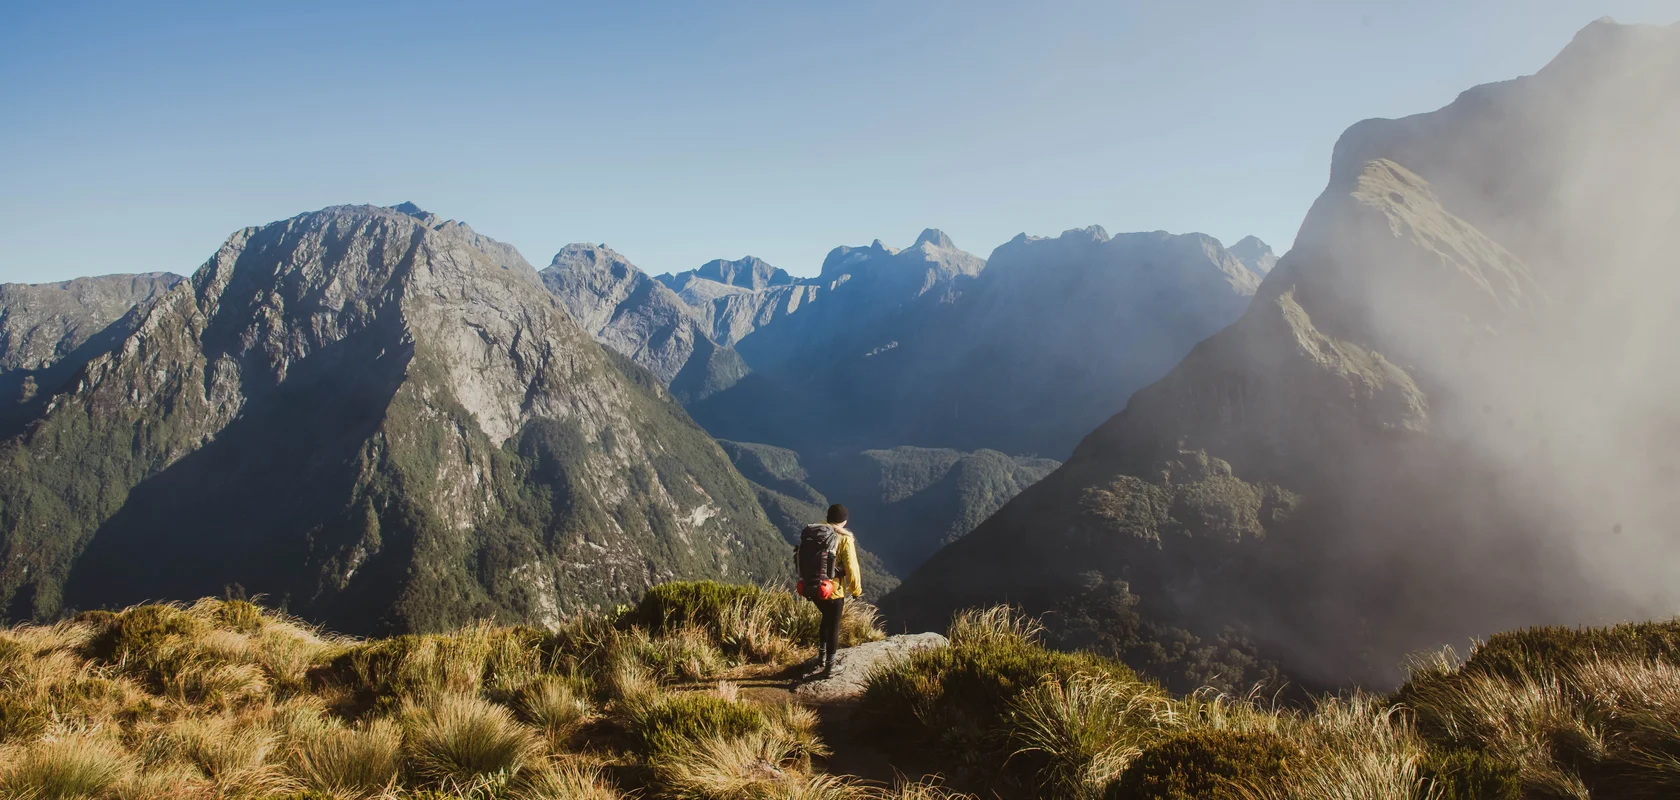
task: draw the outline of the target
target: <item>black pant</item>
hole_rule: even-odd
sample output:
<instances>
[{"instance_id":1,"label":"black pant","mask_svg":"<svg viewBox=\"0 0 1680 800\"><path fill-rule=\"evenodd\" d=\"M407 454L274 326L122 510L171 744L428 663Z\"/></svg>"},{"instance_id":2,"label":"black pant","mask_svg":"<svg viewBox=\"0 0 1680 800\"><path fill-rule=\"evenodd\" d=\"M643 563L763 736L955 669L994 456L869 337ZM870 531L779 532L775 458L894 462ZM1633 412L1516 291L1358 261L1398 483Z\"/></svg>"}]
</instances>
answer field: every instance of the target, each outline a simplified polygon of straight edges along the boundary
<instances>
[{"instance_id":1,"label":"black pant","mask_svg":"<svg viewBox=\"0 0 1680 800\"><path fill-rule=\"evenodd\" d=\"M826 649L827 658L831 661L839 648L838 644L845 597L837 597L827 600L818 600L814 601L822 615L819 636L819 641Z\"/></svg>"}]
</instances>

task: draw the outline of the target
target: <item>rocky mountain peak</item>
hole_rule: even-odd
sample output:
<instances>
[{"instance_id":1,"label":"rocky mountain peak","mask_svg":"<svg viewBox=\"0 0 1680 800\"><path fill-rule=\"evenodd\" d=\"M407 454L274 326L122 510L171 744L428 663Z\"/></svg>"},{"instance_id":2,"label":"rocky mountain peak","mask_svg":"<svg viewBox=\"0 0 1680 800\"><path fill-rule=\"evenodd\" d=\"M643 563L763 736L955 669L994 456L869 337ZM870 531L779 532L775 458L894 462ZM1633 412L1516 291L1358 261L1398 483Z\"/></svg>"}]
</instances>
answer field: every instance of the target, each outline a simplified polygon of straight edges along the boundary
<instances>
[{"instance_id":1,"label":"rocky mountain peak","mask_svg":"<svg viewBox=\"0 0 1680 800\"><path fill-rule=\"evenodd\" d=\"M949 236L939 229L933 228L928 228L923 230L912 247L928 244L940 249L954 249L955 246Z\"/></svg>"},{"instance_id":2,"label":"rocky mountain peak","mask_svg":"<svg viewBox=\"0 0 1680 800\"><path fill-rule=\"evenodd\" d=\"M754 256L747 256L737 260L716 259L689 273L680 273L674 276L660 276L661 282L673 288L679 288L690 275L728 285L753 290L758 290L771 286L792 284L795 280L789 273Z\"/></svg>"},{"instance_id":3,"label":"rocky mountain peak","mask_svg":"<svg viewBox=\"0 0 1680 800\"><path fill-rule=\"evenodd\" d=\"M1278 259L1271 247L1255 236L1251 235L1245 237L1228 249L1231 255L1238 259L1244 266L1259 275L1264 276L1274 267Z\"/></svg>"},{"instance_id":4,"label":"rocky mountain peak","mask_svg":"<svg viewBox=\"0 0 1680 800\"><path fill-rule=\"evenodd\" d=\"M1081 240L1088 240L1096 242L1106 242L1111 238L1102 225L1092 225L1084 228L1077 228L1064 231L1059 238Z\"/></svg>"},{"instance_id":5,"label":"rocky mountain peak","mask_svg":"<svg viewBox=\"0 0 1680 800\"><path fill-rule=\"evenodd\" d=\"M436 216L422 209L414 203L410 201L405 201L396 205L389 207L394 211L414 217L430 224L432 221L437 219Z\"/></svg>"},{"instance_id":6,"label":"rocky mountain peak","mask_svg":"<svg viewBox=\"0 0 1680 800\"><path fill-rule=\"evenodd\" d=\"M603 244L587 243L572 243L566 245L553 257L549 266L544 272L563 270L578 272L611 272L614 278L621 280L628 278L632 273L640 275L641 271L625 257Z\"/></svg>"}]
</instances>

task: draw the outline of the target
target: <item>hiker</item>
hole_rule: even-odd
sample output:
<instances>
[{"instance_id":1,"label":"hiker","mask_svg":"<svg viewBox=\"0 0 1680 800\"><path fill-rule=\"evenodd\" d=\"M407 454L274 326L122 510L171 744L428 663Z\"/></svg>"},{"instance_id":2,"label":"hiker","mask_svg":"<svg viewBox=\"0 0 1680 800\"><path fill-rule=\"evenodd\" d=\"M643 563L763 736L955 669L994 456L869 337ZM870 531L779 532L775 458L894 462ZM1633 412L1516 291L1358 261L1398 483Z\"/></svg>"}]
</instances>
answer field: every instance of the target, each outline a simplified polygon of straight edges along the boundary
<instances>
[{"instance_id":1,"label":"hiker","mask_svg":"<svg viewBox=\"0 0 1680 800\"><path fill-rule=\"evenodd\" d=\"M849 515L845 505L835 504L829 507L825 523L814 523L804 527L795 556L799 576L798 593L814 602L822 613L817 658L813 664L813 676L826 677L831 675L837 649L845 598L861 596L862 589L854 536L846 527Z\"/></svg>"}]
</instances>

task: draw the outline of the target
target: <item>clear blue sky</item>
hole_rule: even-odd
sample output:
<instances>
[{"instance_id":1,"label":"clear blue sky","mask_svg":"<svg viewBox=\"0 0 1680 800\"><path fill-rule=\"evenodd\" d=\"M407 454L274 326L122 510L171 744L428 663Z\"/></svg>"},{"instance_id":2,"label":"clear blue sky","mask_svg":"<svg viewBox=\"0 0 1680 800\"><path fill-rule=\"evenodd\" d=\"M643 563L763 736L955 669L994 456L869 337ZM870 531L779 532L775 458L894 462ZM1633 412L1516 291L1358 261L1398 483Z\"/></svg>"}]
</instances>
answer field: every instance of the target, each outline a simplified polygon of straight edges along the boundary
<instances>
[{"instance_id":1,"label":"clear blue sky","mask_svg":"<svg viewBox=\"0 0 1680 800\"><path fill-rule=\"evenodd\" d=\"M0 281L48 281L90 273L196 269L232 230L339 203L415 203L515 245L539 268L568 241L606 242L652 273L691 268L711 258L758 255L797 274L813 274L830 247L879 239L901 247L932 225L981 256L1020 231L1043 235L1095 223L1111 230L1204 231L1228 243L1253 232L1283 251L1325 179L1332 143L1355 120L1433 110L1473 84L1535 72L1593 18L1666 23L1680 17L1675 0L1422 0L1418 2L854 2L505 4L248 2L87 4L4 0L0 2Z\"/></svg>"}]
</instances>

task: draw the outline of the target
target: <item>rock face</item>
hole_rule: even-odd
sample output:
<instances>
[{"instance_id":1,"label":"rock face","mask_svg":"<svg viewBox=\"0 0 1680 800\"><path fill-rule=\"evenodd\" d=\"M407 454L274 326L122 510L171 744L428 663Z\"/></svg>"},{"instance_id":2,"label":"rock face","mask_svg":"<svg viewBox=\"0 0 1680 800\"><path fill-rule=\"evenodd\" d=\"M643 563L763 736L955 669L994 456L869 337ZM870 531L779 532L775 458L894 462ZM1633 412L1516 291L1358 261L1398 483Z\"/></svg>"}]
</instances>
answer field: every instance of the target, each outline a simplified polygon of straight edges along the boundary
<instances>
[{"instance_id":1,"label":"rock face","mask_svg":"<svg viewBox=\"0 0 1680 800\"><path fill-rule=\"evenodd\" d=\"M755 257L747 256L738 260L717 259L707 263L698 269L681 273L656 276L656 280L676 292L692 305L701 305L713 297L715 292L702 288L706 284L714 284L749 291L758 291L772 286L791 285L796 280L785 271ZM685 294L693 290L696 294Z\"/></svg>"},{"instance_id":2,"label":"rock face","mask_svg":"<svg viewBox=\"0 0 1680 800\"><path fill-rule=\"evenodd\" d=\"M598 341L650 371L682 401L700 400L735 383L749 372L745 364L731 349L713 342L695 310L663 284L649 277L619 254L600 245L571 244L560 251L541 275L544 284L562 301L575 320Z\"/></svg>"},{"instance_id":3,"label":"rock face","mask_svg":"<svg viewBox=\"0 0 1680 800\"><path fill-rule=\"evenodd\" d=\"M938 624L955 609L1009 599L1064 621L1065 644L1106 648L1147 667L1183 676L1195 665L1162 658L1162 636L1193 652L1238 629L1307 681L1386 683L1406 653L1506 628L1671 614L1680 603L1669 568L1677 554L1672 521L1679 517L1680 357L1668 346L1680 293L1668 232L1680 218L1672 143L1680 138L1680 28L1625 27L1599 21L1537 75L1469 90L1437 113L1356 124L1337 143L1328 187L1311 209L1293 250L1275 265L1240 320L1207 340L1083 441L1063 468L1018 496L973 533L936 555L882 603L889 616L912 626Z\"/></svg>"},{"instance_id":4,"label":"rock face","mask_svg":"<svg viewBox=\"0 0 1680 800\"><path fill-rule=\"evenodd\" d=\"M782 370L778 386L751 380L691 408L697 420L722 438L758 440L806 451L843 444L853 450L908 444L1064 457L1085 433L1122 407L1132 392L1165 374L1197 342L1238 318L1261 278L1212 238L1199 234L1137 233L1111 237L1099 227L1069 230L1057 238L1018 237L994 250L983 272L952 281L944 291L925 294L891 314L852 326L844 335L812 347ZM929 230L918 247L933 249L948 238Z\"/></svg>"},{"instance_id":5,"label":"rock face","mask_svg":"<svg viewBox=\"0 0 1680 800\"><path fill-rule=\"evenodd\" d=\"M869 673L879 666L893 663L909 657L916 650L949 646L949 641L941 634L929 632L914 634L903 634L891 636L883 640L840 649L836 655L832 672L828 678L805 681L796 686L794 692L801 700L814 703L841 703L856 700L862 696Z\"/></svg>"},{"instance_id":6,"label":"rock face","mask_svg":"<svg viewBox=\"0 0 1680 800\"><path fill-rule=\"evenodd\" d=\"M648 367L686 402L696 402L736 384L750 370L777 374L792 359L805 360L809 354L928 294L946 290L955 279L976 274L985 262L954 247L944 234L926 235L911 249L900 251L876 242L868 247L838 247L828 255L820 277L801 281L757 258L715 260L693 271L650 278L616 253L593 245L568 245L543 273L545 282L600 342ZM703 385L700 391L682 384L685 378Z\"/></svg>"},{"instance_id":7,"label":"rock face","mask_svg":"<svg viewBox=\"0 0 1680 800\"><path fill-rule=\"evenodd\" d=\"M191 278L144 306L131 332L82 367L23 433L0 444L0 599L10 619L46 619L66 609L218 594L235 584L313 620L351 632L430 630L485 617L548 624L570 609L626 600L654 582L689 576L754 582L785 572L785 547L726 456L672 401L653 375L594 343L512 248L419 210L339 206L235 233Z\"/></svg>"},{"instance_id":8,"label":"rock face","mask_svg":"<svg viewBox=\"0 0 1680 800\"><path fill-rule=\"evenodd\" d=\"M82 278L51 284L0 284L0 436L14 433L14 427L30 415L32 403L43 393L50 394L96 352L106 349L133 329L135 308L156 298L183 279L167 272Z\"/></svg>"}]
</instances>

